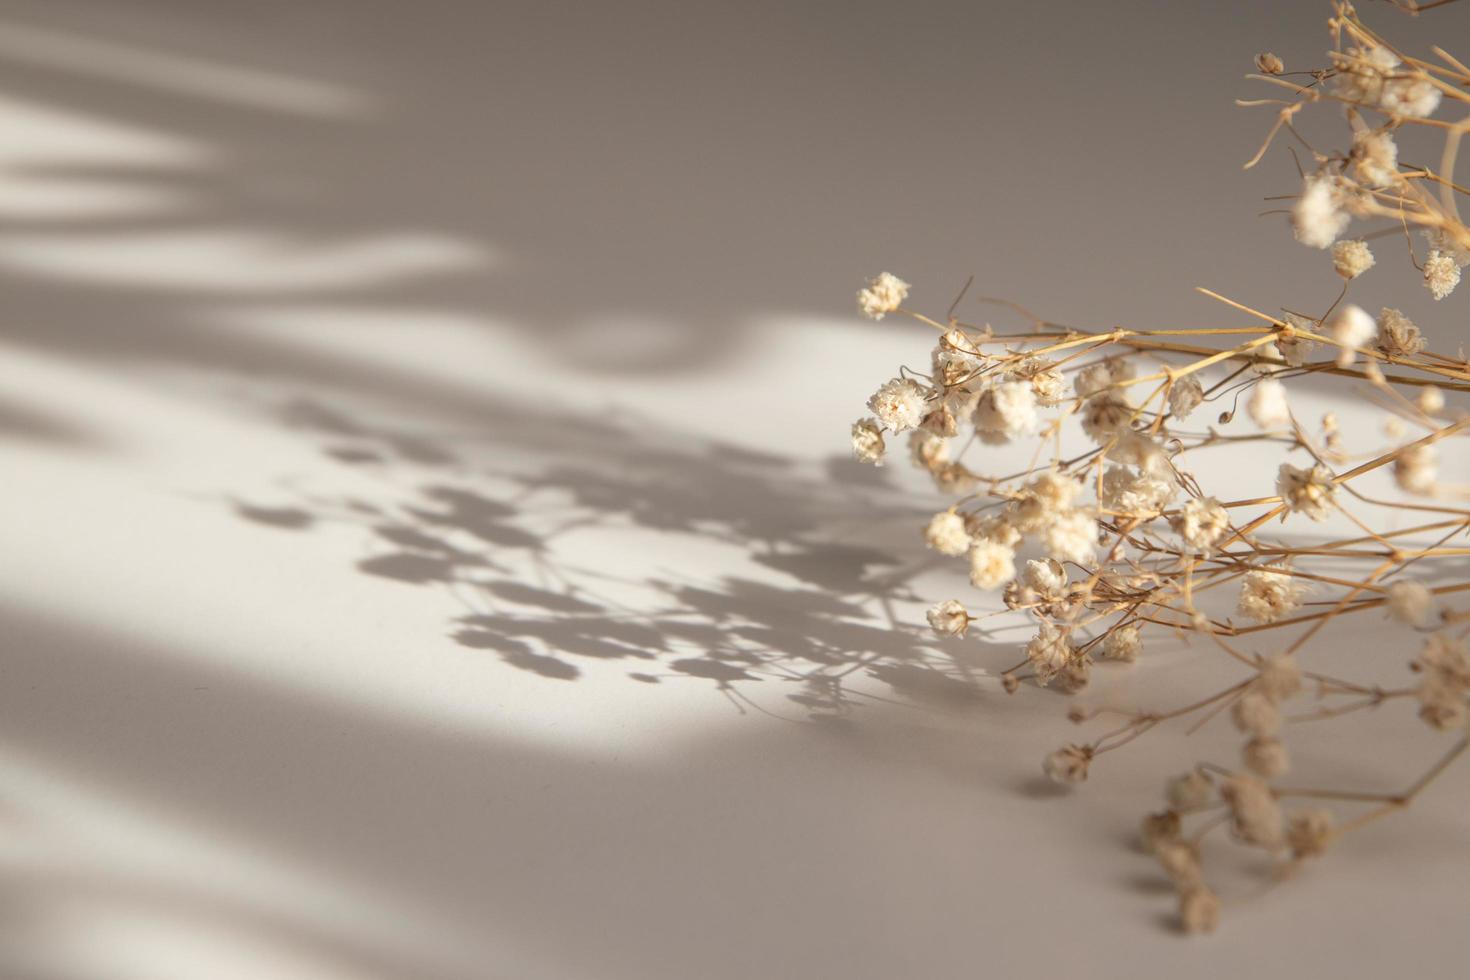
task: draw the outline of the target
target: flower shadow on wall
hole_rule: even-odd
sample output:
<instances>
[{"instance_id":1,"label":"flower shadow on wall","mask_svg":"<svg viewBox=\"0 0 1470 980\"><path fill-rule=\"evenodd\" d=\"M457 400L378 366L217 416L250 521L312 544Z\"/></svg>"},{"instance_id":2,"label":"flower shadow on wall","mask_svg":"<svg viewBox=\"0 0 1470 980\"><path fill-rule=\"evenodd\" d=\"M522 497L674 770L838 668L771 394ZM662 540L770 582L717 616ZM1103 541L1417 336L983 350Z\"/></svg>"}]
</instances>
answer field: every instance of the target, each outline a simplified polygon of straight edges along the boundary
<instances>
[{"instance_id":1,"label":"flower shadow on wall","mask_svg":"<svg viewBox=\"0 0 1470 980\"><path fill-rule=\"evenodd\" d=\"M294 498L268 506L235 500L238 517L279 530L305 534L324 523L360 526L369 553L355 562L360 573L413 586L446 589L465 609L447 627L456 644L496 654L508 665L556 681L577 681L588 661L625 663L629 679L649 685L689 679L711 684L741 709L768 710L778 698L822 716L839 715L867 696L850 690L852 679L877 680L906 700L961 706L981 697L977 679L1010 655L1012 644L939 640L926 633L909 580L933 563L920 552L851 545L851 529L878 514L912 534L924 514L900 503L882 474L838 458L810 468L785 458L657 432L640 422L516 418L520 426L543 424L578 433L575 446L529 453L527 444L483 446L482 439L427 436L363 421L316 400L292 400L278 411L284 423L318 441L324 456L385 488L375 497L290 486ZM713 550L721 563L682 561L688 549ZM657 561L640 561L630 540L659 551ZM733 570L710 579L697 570L712 567Z\"/></svg>"}]
</instances>

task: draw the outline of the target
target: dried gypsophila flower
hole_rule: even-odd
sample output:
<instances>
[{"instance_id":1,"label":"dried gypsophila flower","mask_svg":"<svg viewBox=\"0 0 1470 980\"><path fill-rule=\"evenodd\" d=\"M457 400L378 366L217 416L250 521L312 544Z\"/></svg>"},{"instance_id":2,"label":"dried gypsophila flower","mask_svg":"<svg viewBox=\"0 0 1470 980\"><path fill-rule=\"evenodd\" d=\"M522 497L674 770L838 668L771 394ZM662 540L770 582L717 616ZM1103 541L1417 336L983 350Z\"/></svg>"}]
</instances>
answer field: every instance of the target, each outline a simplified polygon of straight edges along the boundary
<instances>
[{"instance_id":1,"label":"dried gypsophila flower","mask_svg":"<svg viewBox=\"0 0 1470 980\"><path fill-rule=\"evenodd\" d=\"M1343 240L1335 243L1332 247L1333 266L1338 275L1347 280L1352 280L1361 275L1375 264L1375 259L1367 243L1362 240Z\"/></svg>"},{"instance_id":2,"label":"dried gypsophila flower","mask_svg":"<svg viewBox=\"0 0 1470 980\"><path fill-rule=\"evenodd\" d=\"M1236 773L1221 782L1219 793L1229 810L1232 832L1242 842L1275 849L1281 846L1284 835L1284 820L1282 812L1274 794L1260 778L1250 773Z\"/></svg>"},{"instance_id":3,"label":"dried gypsophila flower","mask_svg":"<svg viewBox=\"0 0 1470 980\"><path fill-rule=\"evenodd\" d=\"M973 422L976 434L983 441L989 443L1003 443L1035 429L1038 419L1036 408L1036 394L1028 382L1013 381L994 386L981 393L973 415Z\"/></svg>"},{"instance_id":4,"label":"dried gypsophila flower","mask_svg":"<svg viewBox=\"0 0 1470 980\"><path fill-rule=\"evenodd\" d=\"M1289 770L1289 755L1283 742L1273 737L1257 736L1246 742L1242 749L1242 760L1248 769L1265 779L1277 779Z\"/></svg>"},{"instance_id":5,"label":"dried gypsophila flower","mask_svg":"<svg viewBox=\"0 0 1470 980\"><path fill-rule=\"evenodd\" d=\"M1441 300L1451 294L1458 285L1461 277L1460 266L1453 256L1437 249L1431 249L1423 263L1423 276L1425 284L1436 301Z\"/></svg>"},{"instance_id":6,"label":"dried gypsophila flower","mask_svg":"<svg viewBox=\"0 0 1470 980\"><path fill-rule=\"evenodd\" d=\"M1186 932L1195 934L1213 932L1218 926L1220 911L1220 901L1214 892L1206 886L1201 885L1180 893L1179 906L1180 923Z\"/></svg>"},{"instance_id":7,"label":"dried gypsophila flower","mask_svg":"<svg viewBox=\"0 0 1470 980\"><path fill-rule=\"evenodd\" d=\"M1406 492L1423 495L1432 495L1435 491L1438 477L1437 452L1431 443L1405 448L1393 462L1393 475L1398 486Z\"/></svg>"},{"instance_id":8,"label":"dried gypsophila flower","mask_svg":"<svg viewBox=\"0 0 1470 980\"><path fill-rule=\"evenodd\" d=\"M1412 626L1421 626L1429 619L1435 608L1436 602L1434 595L1423 583L1413 579L1405 578L1395 582L1388 588L1386 604L1391 617L1399 622Z\"/></svg>"},{"instance_id":9,"label":"dried gypsophila flower","mask_svg":"<svg viewBox=\"0 0 1470 980\"><path fill-rule=\"evenodd\" d=\"M928 390L911 378L895 378L882 385L868 400L867 406L880 421L894 431L901 432L918 427L928 413Z\"/></svg>"},{"instance_id":10,"label":"dried gypsophila flower","mask_svg":"<svg viewBox=\"0 0 1470 980\"><path fill-rule=\"evenodd\" d=\"M1203 388L1198 379L1191 375L1175 380L1169 391L1169 407L1171 415L1177 420L1183 421L1202 403L1204 396Z\"/></svg>"},{"instance_id":11,"label":"dried gypsophila flower","mask_svg":"<svg viewBox=\"0 0 1470 980\"><path fill-rule=\"evenodd\" d=\"M965 517L951 510L935 514L924 530L924 538L927 545L941 554L949 556L958 556L966 554L972 546L972 541L966 525Z\"/></svg>"},{"instance_id":12,"label":"dried gypsophila flower","mask_svg":"<svg viewBox=\"0 0 1470 980\"><path fill-rule=\"evenodd\" d=\"M1335 502L1335 487L1333 473L1319 463L1307 468L1284 463L1279 466L1276 489L1289 511L1304 514L1316 522L1324 521L1329 517Z\"/></svg>"},{"instance_id":13,"label":"dried gypsophila flower","mask_svg":"<svg viewBox=\"0 0 1470 980\"><path fill-rule=\"evenodd\" d=\"M1203 808L1210 803L1215 791L1214 783L1204 771L1196 769L1170 779L1165 785L1165 797L1172 809L1178 811L1189 811Z\"/></svg>"},{"instance_id":14,"label":"dried gypsophila flower","mask_svg":"<svg viewBox=\"0 0 1470 980\"><path fill-rule=\"evenodd\" d=\"M1225 508L1213 496L1189 500L1171 519L1171 525L1174 531L1179 534L1185 547L1196 554L1209 554L1229 529L1229 516Z\"/></svg>"},{"instance_id":15,"label":"dried gypsophila flower","mask_svg":"<svg viewBox=\"0 0 1470 980\"><path fill-rule=\"evenodd\" d=\"M888 272L884 272L869 281L866 287L858 291L857 296L858 308L863 315L874 320L882 320L885 315L897 311L907 297L911 285Z\"/></svg>"},{"instance_id":16,"label":"dried gypsophila flower","mask_svg":"<svg viewBox=\"0 0 1470 980\"><path fill-rule=\"evenodd\" d=\"M1048 624L1042 624L1037 634L1026 645L1025 654L1036 676L1038 683L1044 686L1076 658L1076 651L1067 632Z\"/></svg>"},{"instance_id":17,"label":"dried gypsophila flower","mask_svg":"<svg viewBox=\"0 0 1470 980\"><path fill-rule=\"evenodd\" d=\"M1247 411L1256 425L1262 429L1282 428L1291 424L1291 415L1284 384L1273 378L1265 378L1255 384L1252 394L1247 403Z\"/></svg>"},{"instance_id":18,"label":"dried gypsophila flower","mask_svg":"<svg viewBox=\"0 0 1470 980\"><path fill-rule=\"evenodd\" d=\"M1317 856L1325 852L1335 834L1335 822L1330 811L1323 809L1310 809L1292 812L1287 819L1286 840L1296 859Z\"/></svg>"},{"instance_id":19,"label":"dried gypsophila flower","mask_svg":"<svg viewBox=\"0 0 1470 980\"><path fill-rule=\"evenodd\" d=\"M1355 177L1363 184L1373 189L1392 185L1398 178L1398 148L1390 132L1363 130L1355 133L1351 159Z\"/></svg>"},{"instance_id":20,"label":"dried gypsophila flower","mask_svg":"<svg viewBox=\"0 0 1470 980\"><path fill-rule=\"evenodd\" d=\"M1298 609L1308 588L1295 579L1288 564L1252 569L1243 576L1241 593L1237 605L1237 612L1242 616L1260 623L1274 622Z\"/></svg>"},{"instance_id":21,"label":"dried gypsophila flower","mask_svg":"<svg viewBox=\"0 0 1470 980\"><path fill-rule=\"evenodd\" d=\"M1094 561L1097 541L1097 524L1093 514L1082 508L1057 514L1041 533L1043 545L1050 556L1060 561L1069 561L1085 565Z\"/></svg>"},{"instance_id":22,"label":"dried gypsophila flower","mask_svg":"<svg viewBox=\"0 0 1470 980\"><path fill-rule=\"evenodd\" d=\"M1279 710L1273 700L1258 690L1249 690L1236 700L1231 709L1231 718L1237 729L1244 733L1259 737L1272 737L1280 731L1282 720Z\"/></svg>"},{"instance_id":23,"label":"dried gypsophila flower","mask_svg":"<svg viewBox=\"0 0 1470 980\"><path fill-rule=\"evenodd\" d=\"M1086 780L1089 766L1093 756L1093 750L1086 746L1070 744L1047 755L1043 761L1043 771L1053 782L1064 784L1076 784Z\"/></svg>"},{"instance_id":24,"label":"dried gypsophila flower","mask_svg":"<svg viewBox=\"0 0 1470 980\"><path fill-rule=\"evenodd\" d=\"M1282 59L1274 53L1268 52L1257 53L1254 59L1254 63L1258 71L1268 75L1281 75L1285 69Z\"/></svg>"},{"instance_id":25,"label":"dried gypsophila flower","mask_svg":"<svg viewBox=\"0 0 1470 980\"><path fill-rule=\"evenodd\" d=\"M1011 580L1015 574L1014 560L1015 552L1011 547L986 539L981 539L974 542L969 552L970 564L970 581L976 588L987 590L996 588Z\"/></svg>"},{"instance_id":26,"label":"dried gypsophila flower","mask_svg":"<svg viewBox=\"0 0 1470 980\"><path fill-rule=\"evenodd\" d=\"M1309 246L1324 249L1332 245L1347 227L1352 218L1344 209L1342 194L1336 182L1330 176L1318 175L1305 178L1303 190L1291 212L1293 229L1296 239Z\"/></svg>"},{"instance_id":27,"label":"dried gypsophila flower","mask_svg":"<svg viewBox=\"0 0 1470 980\"><path fill-rule=\"evenodd\" d=\"M1157 813L1147 814L1140 824L1139 833L1140 842L1145 851L1155 854L1160 846L1168 842L1179 841L1182 827L1180 814L1172 810L1166 810Z\"/></svg>"},{"instance_id":28,"label":"dried gypsophila flower","mask_svg":"<svg viewBox=\"0 0 1470 980\"><path fill-rule=\"evenodd\" d=\"M1103 656L1108 659L1125 662L1134 662L1142 651L1142 642L1139 629L1135 624L1117 628L1109 632L1103 643Z\"/></svg>"},{"instance_id":29,"label":"dried gypsophila flower","mask_svg":"<svg viewBox=\"0 0 1470 980\"><path fill-rule=\"evenodd\" d=\"M936 604L927 611L927 621L935 633L941 636L963 636L972 618L959 600L950 599Z\"/></svg>"},{"instance_id":30,"label":"dried gypsophila flower","mask_svg":"<svg viewBox=\"0 0 1470 980\"><path fill-rule=\"evenodd\" d=\"M881 464L886 449L881 428L875 419L866 418L853 423L851 431L852 448L855 458L861 462L877 465Z\"/></svg>"},{"instance_id":31,"label":"dried gypsophila flower","mask_svg":"<svg viewBox=\"0 0 1470 980\"><path fill-rule=\"evenodd\" d=\"M1398 309L1382 308L1377 322L1378 336L1376 347L1380 352L1393 357L1409 357L1419 353L1425 348L1426 343L1418 327Z\"/></svg>"},{"instance_id":32,"label":"dried gypsophila flower","mask_svg":"<svg viewBox=\"0 0 1470 980\"><path fill-rule=\"evenodd\" d=\"M1377 322L1364 310L1355 304L1347 304L1340 308L1325 326L1329 336L1340 345L1336 363L1340 367L1345 367L1352 363L1356 350L1367 345L1377 332Z\"/></svg>"}]
</instances>

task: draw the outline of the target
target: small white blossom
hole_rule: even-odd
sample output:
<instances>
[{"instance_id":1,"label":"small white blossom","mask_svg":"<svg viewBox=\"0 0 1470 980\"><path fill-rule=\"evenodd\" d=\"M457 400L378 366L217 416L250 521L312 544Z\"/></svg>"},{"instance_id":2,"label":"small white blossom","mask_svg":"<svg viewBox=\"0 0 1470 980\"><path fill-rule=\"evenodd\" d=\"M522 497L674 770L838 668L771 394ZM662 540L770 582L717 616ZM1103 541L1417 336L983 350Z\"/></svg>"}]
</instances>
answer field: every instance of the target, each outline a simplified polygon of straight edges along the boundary
<instances>
[{"instance_id":1,"label":"small white blossom","mask_svg":"<svg viewBox=\"0 0 1470 980\"><path fill-rule=\"evenodd\" d=\"M1188 500L1170 522L1174 531L1179 534L1185 546L1193 552L1200 554L1209 554L1229 529L1229 519L1227 510L1213 496Z\"/></svg>"},{"instance_id":2,"label":"small white blossom","mask_svg":"<svg viewBox=\"0 0 1470 980\"><path fill-rule=\"evenodd\" d=\"M1387 608L1392 618L1402 623L1412 626L1419 626L1424 624L1434 610L1436 604L1434 595L1426 585L1414 579L1404 578L1392 583L1387 592Z\"/></svg>"},{"instance_id":3,"label":"small white blossom","mask_svg":"<svg viewBox=\"0 0 1470 980\"><path fill-rule=\"evenodd\" d=\"M1011 580L1015 576L1014 560L1015 554L1012 548L994 541L982 539L975 542L969 552L971 570L970 581L975 587L987 590L996 588Z\"/></svg>"},{"instance_id":4,"label":"small white blossom","mask_svg":"<svg viewBox=\"0 0 1470 980\"><path fill-rule=\"evenodd\" d=\"M1293 812L1288 818L1286 834L1286 839L1294 857L1301 858L1317 856L1325 852L1335 834L1335 822L1330 811L1322 808Z\"/></svg>"},{"instance_id":5,"label":"small white blossom","mask_svg":"<svg viewBox=\"0 0 1470 980\"><path fill-rule=\"evenodd\" d=\"M1245 574L1237 607L1240 616L1262 623L1275 622L1300 607L1306 588L1296 581L1289 568L1284 565L1265 568L1254 569Z\"/></svg>"},{"instance_id":6,"label":"small white blossom","mask_svg":"<svg viewBox=\"0 0 1470 980\"><path fill-rule=\"evenodd\" d=\"M1066 633L1048 624L1043 624L1036 635L1025 646L1025 655L1037 677L1038 682L1045 685L1075 658L1075 649Z\"/></svg>"},{"instance_id":7,"label":"small white blossom","mask_svg":"<svg viewBox=\"0 0 1470 980\"><path fill-rule=\"evenodd\" d=\"M1081 422L1084 433L1099 445L1105 445L1119 433L1129 427L1134 411L1131 405L1118 393L1109 392L1089 398L1084 404L1081 411Z\"/></svg>"},{"instance_id":8,"label":"small white blossom","mask_svg":"<svg viewBox=\"0 0 1470 980\"><path fill-rule=\"evenodd\" d=\"M1436 301L1441 300L1450 294L1459 283L1461 276L1460 267L1453 256L1437 249L1431 249L1426 257L1423 267L1424 282Z\"/></svg>"},{"instance_id":9,"label":"small white blossom","mask_svg":"<svg viewBox=\"0 0 1470 980\"><path fill-rule=\"evenodd\" d=\"M1175 381L1169 392L1169 409L1174 418L1183 421L1203 402L1203 387L1194 375L1188 375Z\"/></svg>"},{"instance_id":10,"label":"small white blossom","mask_svg":"<svg viewBox=\"0 0 1470 980\"><path fill-rule=\"evenodd\" d=\"M1254 63L1258 71L1268 75L1281 75L1285 70L1283 60L1274 53L1268 52L1257 53L1254 59Z\"/></svg>"},{"instance_id":11,"label":"small white blossom","mask_svg":"<svg viewBox=\"0 0 1470 980\"><path fill-rule=\"evenodd\" d=\"M976 405L973 420L976 433L984 442L1001 443L1034 430L1037 423L1036 396L1033 387L1027 382L1013 381L991 387L982 393Z\"/></svg>"},{"instance_id":12,"label":"small white blossom","mask_svg":"<svg viewBox=\"0 0 1470 980\"><path fill-rule=\"evenodd\" d=\"M895 432L901 432L918 427L928 412L927 391L922 385L909 378L895 378L882 385L867 402L867 407L886 425Z\"/></svg>"},{"instance_id":13,"label":"small white blossom","mask_svg":"<svg viewBox=\"0 0 1470 980\"><path fill-rule=\"evenodd\" d=\"M1377 323L1378 332L1377 349L1386 355L1400 357L1412 356L1422 351L1426 344L1418 327L1399 310L1391 308L1382 308Z\"/></svg>"},{"instance_id":14,"label":"small white blossom","mask_svg":"<svg viewBox=\"0 0 1470 980\"><path fill-rule=\"evenodd\" d=\"M1139 628L1135 625L1129 625L1112 630L1104 640L1103 654L1106 658L1126 662L1134 662L1143 648Z\"/></svg>"},{"instance_id":15,"label":"small white blossom","mask_svg":"<svg viewBox=\"0 0 1470 980\"><path fill-rule=\"evenodd\" d=\"M1057 514L1052 522L1042 530L1042 542L1048 554L1059 561L1070 561L1086 565L1095 559L1097 528L1094 516L1086 510L1078 509Z\"/></svg>"},{"instance_id":16,"label":"small white blossom","mask_svg":"<svg viewBox=\"0 0 1470 980\"><path fill-rule=\"evenodd\" d=\"M1290 762L1289 755L1283 742L1273 737L1255 737L1246 742L1242 749L1242 762L1253 772L1266 779L1275 779L1285 774L1289 769Z\"/></svg>"},{"instance_id":17,"label":"small white blossom","mask_svg":"<svg viewBox=\"0 0 1470 980\"><path fill-rule=\"evenodd\" d=\"M1075 784L1086 780L1093 750L1085 746L1068 745L1047 755L1043 762L1043 771L1054 782L1065 784Z\"/></svg>"},{"instance_id":18,"label":"small white blossom","mask_svg":"<svg viewBox=\"0 0 1470 980\"><path fill-rule=\"evenodd\" d=\"M1282 721L1279 710L1274 702L1259 690L1248 690L1235 701L1231 708L1231 718L1237 729L1244 733L1259 737L1272 737L1280 731Z\"/></svg>"},{"instance_id":19,"label":"small white blossom","mask_svg":"<svg viewBox=\"0 0 1470 980\"><path fill-rule=\"evenodd\" d=\"M1252 687L1276 703L1289 699L1301 691L1303 684L1303 675L1300 667L1292 654L1288 652L1262 658L1259 663L1257 677L1252 683Z\"/></svg>"},{"instance_id":20,"label":"small white blossom","mask_svg":"<svg viewBox=\"0 0 1470 980\"><path fill-rule=\"evenodd\" d=\"M1351 221L1350 217L1342 208L1340 192L1329 176L1310 176L1305 179L1303 191L1292 210L1292 221L1295 237L1304 244L1317 248L1327 248L1341 235Z\"/></svg>"},{"instance_id":21,"label":"small white blossom","mask_svg":"<svg viewBox=\"0 0 1470 980\"><path fill-rule=\"evenodd\" d=\"M1357 305L1347 304L1338 310L1326 325L1327 334L1341 346L1337 358L1338 367L1345 367L1352 362L1356 348L1360 348L1368 344L1377 331L1377 324L1370 314Z\"/></svg>"},{"instance_id":22,"label":"small white blossom","mask_svg":"<svg viewBox=\"0 0 1470 980\"><path fill-rule=\"evenodd\" d=\"M1332 247L1332 253L1334 269L1338 275L1347 280L1351 280L1361 275L1375 264L1375 258L1366 242L1362 240L1343 240L1335 243Z\"/></svg>"},{"instance_id":23,"label":"small white blossom","mask_svg":"<svg viewBox=\"0 0 1470 980\"><path fill-rule=\"evenodd\" d=\"M864 315L875 320L882 320L886 314L897 311L908 294L911 285L888 272L884 272L869 281L868 285L857 293L858 308Z\"/></svg>"},{"instance_id":24,"label":"small white blossom","mask_svg":"<svg viewBox=\"0 0 1470 980\"><path fill-rule=\"evenodd\" d=\"M1365 185L1375 188L1391 185L1398 177L1398 149L1391 133L1365 130L1355 134L1352 156L1355 175Z\"/></svg>"},{"instance_id":25,"label":"small white blossom","mask_svg":"<svg viewBox=\"0 0 1470 980\"><path fill-rule=\"evenodd\" d=\"M957 600L951 599L936 604L927 611L927 620L934 632L941 636L963 636L971 619L962 603Z\"/></svg>"},{"instance_id":26,"label":"small white blossom","mask_svg":"<svg viewBox=\"0 0 1470 980\"><path fill-rule=\"evenodd\" d=\"M1290 511L1302 513L1317 523L1326 520L1330 514L1334 501L1336 489L1331 471L1318 463L1308 468L1284 463L1279 466L1276 489Z\"/></svg>"},{"instance_id":27,"label":"small white blossom","mask_svg":"<svg viewBox=\"0 0 1470 980\"><path fill-rule=\"evenodd\" d=\"M1416 402L1418 409L1426 415L1435 415L1444 410L1445 402L1443 392L1436 386L1430 385L1422 388Z\"/></svg>"},{"instance_id":28,"label":"small white blossom","mask_svg":"<svg viewBox=\"0 0 1470 980\"><path fill-rule=\"evenodd\" d=\"M854 455L859 461L876 465L881 465L885 450L885 445L882 432L876 420L867 417L852 424L851 437Z\"/></svg>"},{"instance_id":29,"label":"small white blossom","mask_svg":"<svg viewBox=\"0 0 1470 980\"><path fill-rule=\"evenodd\" d=\"M1407 492L1423 495L1430 495L1435 492L1437 481L1437 451L1431 443L1403 449L1393 463L1393 475L1398 486Z\"/></svg>"},{"instance_id":30,"label":"small white blossom","mask_svg":"<svg viewBox=\"0 0 1470 980\"><path fill-rule=\"evenodd\" d=\"M1238 773L1226 779L1219 788L1221 796L1228 806L1232 822L1232 830L1241 841L1270 848L1279 847L1284 835L1284 818L1276 798L1269 788L1259 777L1246 773Z\"/></svg>"},{"instance_id":31,"label":"small white blossom","mask_svg":"<svg viewBox=\"0 0 1470 980\"><path fill-rule=\"evenodd\" d=\"M1018 531L1024 534L1035 532L1050 524L1059 513L1067 509L1080 491L1078 483L1071 478L1056 472L1047 472L1028 484L1008 507L1007 512L1009 520Z\"/></svg>"},{"instance_id":32,"label":"small white blossom","mask_svg":"<svg viewBox=\"0 0 1470 980\"><path fill-rule=\"evenodd\" d=\"M1291 416L1285 387L1281 382L1271 378L1266 378L1256 383L1251 396L1247 403L1247 410L1255 424L1262 429L1282 428L1291 424Z\"/></svg>"},{"instance_id":33,"label":"small white blossom","mask_svg":"<svg viewBox=\"0 0 1470 980\"><path fill-rule=\"evenodd\" d=\"M1145 515L1159 512L1166 507L1177 491L1177 485L1172 481L1134 472L1126 467L1116 466L1107 468L1103 476L1100 500L1104 507L1117 513L1132 515Z\"/></svg>"},{"instance_id":34,"label":"small white blossom","mask_svg":"<svg viewBox=\"0 0 1470 980\"><path fill-rule=\"evenodd\" d=\"M936 513L924 530L924 540L931 549L948 556L957 556L967 554L972 542L963 516L951 510Z\"/></svg>"},{"instance_id":35,"label":"small white blossom","mask_svg":"<svg viewBox=\"0 0 1470 980\"><path fill-rule=\"evenodd\" d=\"M1171 808L1177 811L1187 811L1203 808L1211 802L1214 790L1214 784L1208 775L1199 769L1195 769L1166 781L1165 796Z\"/></svg>"},{"instance_id":36,"label":"small white blossom","mask_svg":"<svg viewBox=\"0 0 1470 980\"><path fill-rule=\"evenodd\" d=\"M1180 922L1185 931L1193 934L1213 932L1218 926L1221 904L1214 891L1203 885L1180 892L1179 907Z\"/></svg>"}]
</instances>

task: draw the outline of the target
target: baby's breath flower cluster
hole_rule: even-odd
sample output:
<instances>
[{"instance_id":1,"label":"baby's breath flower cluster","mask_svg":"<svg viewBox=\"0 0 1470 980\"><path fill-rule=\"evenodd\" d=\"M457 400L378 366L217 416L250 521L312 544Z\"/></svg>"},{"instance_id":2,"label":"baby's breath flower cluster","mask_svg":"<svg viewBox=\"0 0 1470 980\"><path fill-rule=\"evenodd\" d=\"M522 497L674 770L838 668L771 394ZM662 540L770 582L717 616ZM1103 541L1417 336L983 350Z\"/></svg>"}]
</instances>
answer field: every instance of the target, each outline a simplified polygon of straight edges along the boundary
<instances>
[{"instance_id":1,"label":"baby's breath flower cluster","mask_svg":"<svg viewBox=\"0 0 1470 980\"><path fill-rule=\"evenodd\" d=\"M1294 72L1269 52L1256 56L1259 77L1293 96L1263 101L1279 110L1268 144L1308 105L1336 102L1350 126L1350 146L1341 152L1318 152L1289 216L1300 242L1329 251L1343 288L1314 311L1265 312L1213 293L1234 319L1215 328L1089 331L1043 321L1014 306L1025 326L1005 333L954 315L938 321L907 306L910 285L884 272L859 293L859 307L871 318L897 313L936 331L926 371L907 368L877 385L851 435L855 457L878 465L901 434L912 462L947 500L919 530L923 545L962 568L974 594L940 601L927 614L933 633L952 641L1023 617L1029 625L1012 664L995 666L1005 692L1045 686L1071 695L1087 690L1097 670L1124 669L1156 650L1232 658L1242 673L1230 686L1188 704L1147 710L1073 708L1074 722L1121 714L1121 722L1091 740L1070 742L1044 756L1041 769L1056 783L1082 784L1116 751L1165 721L1226 719L1239 736L1238 757L1206 762L1165 782L1165 807L1143 818L1141 836L1177 892L1180 924L1191 933L1216 929L1222 903L1205 876L1206 845L1212 833L1289 865L1319 857L1347 832L1408 805L1470 745L1470 613L1450 605L1470 583L1448 578L1470 550L1452 543L1470 531L1469 490L1442 481L1438 459L1470 431L1470 416L1446 396L1470 390L1470 361L1430 351L1420 328L1396 308L1373 314L1346 298L1379 265L1368 241L1418 228L1427 248L1407 247L1434 299L1449 297L1470 257L1470 232L1457 216L1452 166L1463 123L1440 129L1447 143L1441 171L1401 165L1396 137L1407 126L1431 127L1444 101L1470 102L1470 75L1458 61L1426 62L1404 55L1366 27L1348 2L1334 0L1328 63L1315 71ZM1293 724L1352 716L1393 702L1418 709L1408 722L1448 734L1448 745L1402 788L1391 792L1290 789L1280 781L1293 769L1288 733ZM1344 678L1323 635L1331 624L1373 612L1400 636L1403 684L1393 688ZM1315 422L1298 410L1293 381L1308 376L1336 383L1388 413L1387 434L1342 431L1331 412ZM1210 459L1233 454L1255 489L1240 500L1210 489L1199 476ZM1344 237L1353 222L1375 223L1353 238Z\"/></svg>"}]
</instances>

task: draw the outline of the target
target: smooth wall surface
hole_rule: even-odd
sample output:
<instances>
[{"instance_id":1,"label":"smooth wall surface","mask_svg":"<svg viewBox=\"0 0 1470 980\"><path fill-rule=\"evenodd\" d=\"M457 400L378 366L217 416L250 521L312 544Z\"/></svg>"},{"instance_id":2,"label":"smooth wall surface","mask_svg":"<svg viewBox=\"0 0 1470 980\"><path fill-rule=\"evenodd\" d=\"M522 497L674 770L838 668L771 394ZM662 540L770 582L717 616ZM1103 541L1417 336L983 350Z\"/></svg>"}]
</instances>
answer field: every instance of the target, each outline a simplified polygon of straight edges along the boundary
<instances>
[{"instance_id":1,"label":"smooth wall surface","mask_svg":"<svg viewBox=\"0 0 1470 980\"><path fill-rule=\"evenodd\" d=\"M1411 813L1368 830L1320 866L1272 889L1233 879L1222 932L1199 942L1176 934L1170 890L1130 839L1165 774L1235 750L1228 731L1151 735L1074 793L1056 792L1040 778L1041 755L1073 735L1057 695L1004 696L997 681L1025 634L1005 628L942 644L921 630L923 607L965 586L923 550L915 529L942 501L896 468L874 473L847 461L846 430L868 393L901 363L924 365L931 338L911 327L858 320L851 299L862 279L888 268L915 283L915 305L941 314L963 283L1079 326L1235 324L1192 288L1205 285L1265 309L1326 307L1340 284L1322 254L1295 244L1270 198L1298 187L1285 147L1243 173L1271 118L1231 102L1264 94L1243 76L1265 48L1299 68L1323 62L1326 5L1314 1L1217 3L524 3L517 0L0 0L0 888L0 973L44 978L482 978L1460 976L1468 789L1457 772ZM1292 742L1303 771L1379 789L1441 744L1404 713ZM1182 646L1098 678L1097 698L1171 700L1219 677ZM1400 307L1453 351L1465 296L1432 305L1406 267L1382 269L1359 302ZM1470 8L1414 19L1369 9L1409 44L1470 53ZM1375 622L1331 639L1333 652L1403 674L1398 635ZM1365 401L1314 388L1298 410L1336 410L1347 431L1381 424ZM1219 467L1221 494L1265 493L1246 467Z\"/></svg>"}]
</instances>

